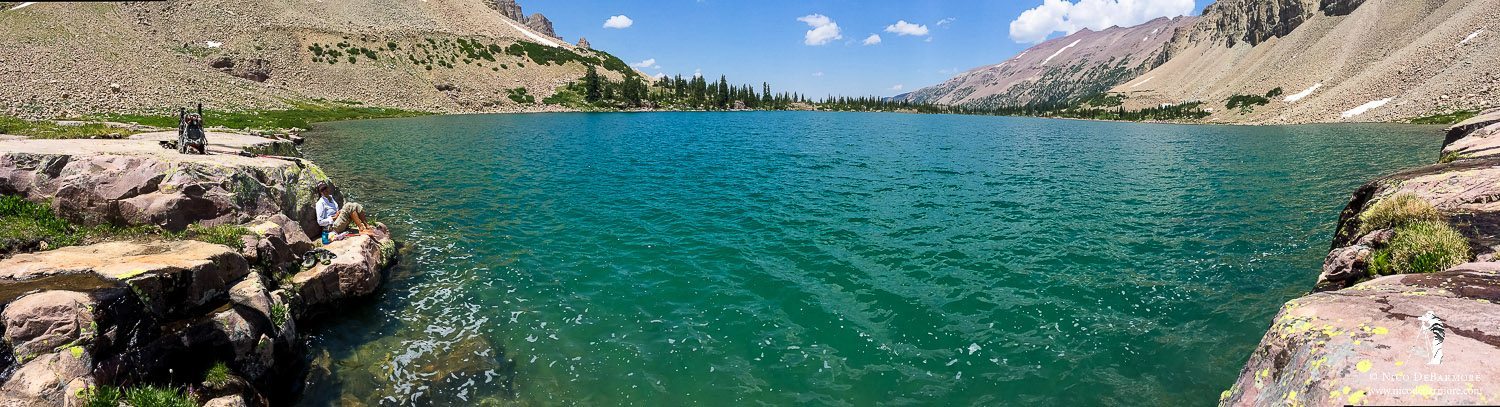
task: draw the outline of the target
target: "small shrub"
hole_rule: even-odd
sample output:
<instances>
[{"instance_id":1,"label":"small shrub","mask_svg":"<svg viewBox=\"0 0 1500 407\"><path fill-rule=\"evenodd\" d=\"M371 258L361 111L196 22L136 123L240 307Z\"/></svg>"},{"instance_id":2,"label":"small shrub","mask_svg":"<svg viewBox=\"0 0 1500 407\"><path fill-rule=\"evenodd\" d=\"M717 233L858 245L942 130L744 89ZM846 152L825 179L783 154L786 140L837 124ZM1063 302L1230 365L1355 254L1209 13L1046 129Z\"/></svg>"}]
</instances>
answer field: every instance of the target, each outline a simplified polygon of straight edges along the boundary
<instances>
[{"instance_id":1,"label":"small shrub","mask_svg":"<svg viewBox=\"0 0 1500 407\"><path fill-rule=\"evenodd\" d=\"M1273 98L1278 97L1284 94L1284 90L1280 87L1276 87L1266 93L1265 98Z\"/></svg>"},{"instance_id":2,"label":"small shrub","mask_svg":"<svg viewBox=\"0 0 1500 407\"><path fill-rule=\"evenodd\" d=\"M78 397L82 407L118 407L120 399L122 395L120 389L110 386L91 386L79 391Z\"/></svg>"},{"instance_id":3,"label":"small shrub","mask_svg":"<svg viewBox=\"0 0 1500 407\"><path fill-rule=\"evenodd\" d=\"M1238 108L1242 113L1248 113L1254 109L1254 106L1269 104L1269 99L1259 95L1233 95L1226 101L1226 109L1234 109Z\"/></svg>"},{"instance_id":4,"label":"small shrub","mask_svg":"<svg viewBox=\"0 0 1500 407\"><path fill-rule=\"evenodd\" d=\"M222 362L217 362L205 373L204 383L214 388L222 388L229 382L230 376L230 371L226 364Z\"/></svg>"},{"instance_id":5,"label":"small shrub","mask_svg":"<svg viewBox=\"0 0 1500 407\"><path fill-rule=\"evenodd\" d=\"M1470 248L1467 239L1452 227L1442 221L1424 221L1406 224L1396 228L1394 236L1386 247L1377 250L1372 257L1371 272L1380 275L1426 273L1438 272L1470 260Z\"/></svg>"},{"instance_id":6,"label":"small shrub","mask_svg":"<svg viewBox=\"0 0 1500 407\"><path fill-rule=\"evenodd\" d=\"M518 104L534 104L535 100L534 96L528 94L528 90L524 87L507 90L508 96L509 99Z\"/></svg>"},{"instance_id":7,"label":"small shrub","mask_svg":"<svg viewBox=\"0 0 1500 407\"><path fill-rule=\"evenodd\" d=\"M197 407L197 403L180 390L149 385L128 389L124 393L125 403L132 407Z\"/></svg>"},{"instance_id":8,"label":"small shrub","mask_svg":"<svg viewBox=\"0 0 1500 407\"><path fill-rule=\"evenodd\" d=\"M1379 201L1359 215L1359 228L1358 235L1363 235L1372 231L1397 227L1408 224L1420 222L1438 222L1443 220L1443 216L1429 203L1417 196L1409 193L1402 193L1387 197Z\"/></svg>"}]
</instances>

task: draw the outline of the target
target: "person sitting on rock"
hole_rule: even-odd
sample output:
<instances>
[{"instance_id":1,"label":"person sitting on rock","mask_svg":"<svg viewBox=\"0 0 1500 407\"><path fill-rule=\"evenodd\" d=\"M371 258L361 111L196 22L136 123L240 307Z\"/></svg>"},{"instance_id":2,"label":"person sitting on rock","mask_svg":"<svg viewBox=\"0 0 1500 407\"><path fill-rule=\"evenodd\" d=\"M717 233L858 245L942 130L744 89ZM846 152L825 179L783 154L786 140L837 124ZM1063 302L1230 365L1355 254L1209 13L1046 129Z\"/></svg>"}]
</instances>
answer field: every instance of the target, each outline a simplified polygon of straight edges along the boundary
<instances>
[{"instance_id":1,"label":"person sitting on rock","mask_svg":"<svg viewBox=\"0 0 1500 407\"><path fill-rule=\"evenodd\" d=\"M366 221L365 211L361 204L354 202L348 202L341 207L335 200L331 193L331 184L326 181L320 181L316 187L320 197L316 204L317 223L325 228L325 233L332 234L338 237L330 239L335 240L343 237L345 231L349 229L351 223L357 227L358 233L371 234L372 228Z\"/></svg>"}]
</instances>

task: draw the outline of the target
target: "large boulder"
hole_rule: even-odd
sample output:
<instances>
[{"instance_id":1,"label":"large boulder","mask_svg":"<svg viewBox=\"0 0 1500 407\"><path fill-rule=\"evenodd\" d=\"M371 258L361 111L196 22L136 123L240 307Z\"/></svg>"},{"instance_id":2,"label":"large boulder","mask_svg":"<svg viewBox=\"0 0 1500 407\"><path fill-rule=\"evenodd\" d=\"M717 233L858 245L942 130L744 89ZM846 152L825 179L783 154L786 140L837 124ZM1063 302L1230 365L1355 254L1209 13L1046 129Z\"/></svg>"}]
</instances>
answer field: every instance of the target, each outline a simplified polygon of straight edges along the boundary
<instances>
[{"instance_id":1,"label":"large boulder","mask_svg":"<svg viewBox=\"0 0 1500 407\"><path fill-rule=\"evenodd\" d=\"M1223 394L1221 405L1454 405L1495 404L1500 392L1500 364L1488 362L1500 359L1500 329L1493 317L1500 314L1500 263L1469 263L1439 273L1387 276L1341 290L1317 293L1287 302L1231 388ZM1434 333L1422 319L1429 312L1446 321L1441 343L1442 359L1434 360Z\"/></svg>"},{"instance_id":2,"label":"large boulder","mask_svg":"<svg viewBox=\"0 0 1500 407\"><path fill-rule=\"evenodd\" d=\"M25 296L8 304L0 315L4 324L4 338L16 354L16 360L24 362L38 355L77 347L79 352L85 352L89 350L97 333L96 312L98 302L87 294L68 291L45 291Z\"/></svg>"},{"instance_id":3,"label":"large boulder","mask_svg":"<svg viewBox=\"0 0 1500 407\"><path fill-rule=\"evenodd\" d=\"M88 292L123 286L128 288L155 314L165 316L186 315L223 298L230 286L248 273L247 263L236 251L226 246L196 241L115 242L63 248L41 253L18 255L0 262L0 303L8 302L29 291L42 288Z\"/></svg>"},{"instance_id":4,"label":"large boulder","mask_svg":"<svg viewBox=\"0 0 1500 407\"><path fill-rule=\"evenodd\" d=\"M294 276L291 281L300 302L297 312L301 316L314 306L333 303L370 294L382 283L382 271L395 255L394 243L385 230L379 229L372 235L358 235L331 243L324 247L336 256L329 264L319 264Z\"/></svg>"},{"instance_id":5,"label":"large boulder","mask_svg":"<svg viewBox=\"0 0 1500 407\"><path fill-rule=\"evenodd\" d=\"M91 363L89 354L83 352L61 351L40 356L19 367L11 377L0 389L0 406L71 406L78 405L77 392L93 384L93 380L89 375Z\"/></svg>"},{"instance_id":6,"label":"large boulder","mask_svg":"<svg viewBox=\"0 0 1500 407\"><path fill-rule=\"evenodd\" d=\"M292 145L289 141L276 141L259 137L224 133L209 133L211 155L184 155L157 146L157 141L175 137L168 132L137 135L128 140L11 140L0 145L0 193L21 195L34 202L49 202L58 213L74 221L90 224L106 223L157 226L170 230L181 230L193 223L217 224L228 223L241 224L260 216L282 214L297 222L305 234L317 233L312 185L327 178L315 165L302 160L239 156L231 153L260 146L265 143Z\"/></svg>"},{"instance_id":7,"label":"large boulder","mask_svg":"<svg viewBox=\"0 0 1500 407\"><path fill-rule=\"evenodd\" d=\"M269 320L272 314L272 302L263 276L258 273L250 273L250 274L230 288L230 298L232 303L254 310Z\"/></svg>"}]
</instances>

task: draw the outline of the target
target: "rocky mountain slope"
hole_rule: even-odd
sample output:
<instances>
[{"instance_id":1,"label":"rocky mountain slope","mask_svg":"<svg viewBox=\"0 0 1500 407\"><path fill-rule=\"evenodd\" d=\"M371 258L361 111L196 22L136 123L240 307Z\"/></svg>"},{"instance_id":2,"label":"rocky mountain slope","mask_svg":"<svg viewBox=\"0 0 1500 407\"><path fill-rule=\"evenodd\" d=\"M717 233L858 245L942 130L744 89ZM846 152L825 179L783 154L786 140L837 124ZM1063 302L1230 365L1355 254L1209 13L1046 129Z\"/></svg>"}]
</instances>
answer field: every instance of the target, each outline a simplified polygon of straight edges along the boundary
<instances>
[{"instance_id":1,"label":"rocky mountain slope","mask_svg":"<svg viewBox=\"0 0 1500 407\"><path fill-rule=\"evenodd\" d=\"M1491 67L1500 62L1500 12L1500 1L1426 0L1223 0L1207 7L1202 15L1176 26L1158 50L1141 51L1136 44L1114 52L1155 55L1155 60L1148 68L1125 73L1108 91L1125 96L1125 107L1132 109L1196 101L1215 111L1205 121L1236 123L1290 123L1356 121L1400 121L1422 116L1500 105L1500 75ZM1020 55L1055 52L1060 44L1087 47L1105 33L1139 31L1136 27L1077 33L1042 44ZM1033 86L1010 90L997 82L998 99L1023 101L1030 88L1079 89L1076 78L1041 76ZM948 83L914 92L920 99L944 103L972 104L981 101L962 94L970 87L952 86ZM1226 102L1235 95L1270 95L1266 104L1244 109L1226 109ZM1072 61L1066 68L1089 70L1098 62ZM1088 96L1072 91L1071 98Z\"/></svg>"},{"instance_id":2,"label":"rocky mountain slope","mask_svg":"<svg viewBox=\"0 0 1500 407\"><path fill-rule=\"evenodd\" d=\"M1196 17L1181 17L1173 19L1161 18L1130 28L1112 28L1101 31L1084 30L1068 36L1047 41L999 64L971 69L939 85L898 96L897 100L954 105L969 105L985 107L1062 103L1075 98L1097 94L1133 78L1154 67L1159 54L1178 28L1189 26L1196 21Z\"/></svg>"},{"instance_id":3,"label":"rocky mountain slope","mask_svg":"<svg viewBox=\"0 0 1500 407\"><path fill-rule=\"evenodd\" d=\"M610 78L633 72L617 59L602 52L576 48L557 38L546 18L538 14L523 19L507 17L500 9L521 13L513 0L438 0L406 2L363 0L313 3L289 0L240 1L204 0L126 3L37 3L17 8L13 2L0 9L0 95L0 113L36 117L171 108L201 101L215 109L281 109L312 100L346 101L369 105L447 112L515 110L529 107L508 98L510 90L524 88L539 101L558 87L583 76L585 60L604 65Z\"/></svg>"}]
</instances>

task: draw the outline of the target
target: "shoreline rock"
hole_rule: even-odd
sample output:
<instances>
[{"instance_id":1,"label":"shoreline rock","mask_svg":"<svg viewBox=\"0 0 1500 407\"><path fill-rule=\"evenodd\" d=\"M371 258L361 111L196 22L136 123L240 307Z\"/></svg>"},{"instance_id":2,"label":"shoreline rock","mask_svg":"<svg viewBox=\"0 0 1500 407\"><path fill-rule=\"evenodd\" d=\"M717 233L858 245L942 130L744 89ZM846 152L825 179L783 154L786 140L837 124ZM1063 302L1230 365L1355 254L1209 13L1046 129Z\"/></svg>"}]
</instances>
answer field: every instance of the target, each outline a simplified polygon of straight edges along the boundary
<instances>
[{"instance_id":1,"label":"shoreline rock","mask_svg":"<svg viewBox=\"0 0 1500 407\"><path fill-rule=\"evenodd\" d=\"M206 156L183 155L156 146L163 134L143 134L124 140L12 140L0 145L0 193L19 195L35 202L49 202L59 214L86 225L153 226L174 232L192 225L240 225L246 233L233 246L199 241L152 239L108 242L14 255L0 261L0 339L0 405L77 405L78 390L97 385L130 386L146 384L193 389L197 402L218 405L287 404L295 400L307 369L306 340L297 327L354 299L376 293L396 255L396 243L382 225L374 235L347 238L324 246L339 256L328 264L302 269L300 255L318 245L308 237L317 235L311 186L327 178L316 165L296 157L247 157L223 152L296 153L293 142L245 135L212 133L210 150L222 152ZM229 384L199 384L214 363L223 363L231 372Z\"/></svg>"},{"instance_id":2,"label":"shoreline rock","mask_svg":"<svg viewBox=\"0 0 1500 407\"><path fill-rule=\"evenodd\" d=\"M1500 313L1500 237L1500 154L1489 147L1500 126L1500 111L1490 111L1451 128L1444 144L1444 158L1455 151L1469 155L1383 177L1359 187L1342 213L1323 270L1312 294L1286 302L1249 358L1235 383L1221 395L1220 405L1438 405L1493 404L1500 400L1500 365L1488 362L1500 359L1500 326L1493 322ZM1443 219L1469 241L1471 261L1428 274L1401 274L1369 278L1373 252L1393 239L1390 228L1361 234L1360 216L1381 200L1399 195L1410 195L1430 204Z\"/></svg>"}]
</instances>

